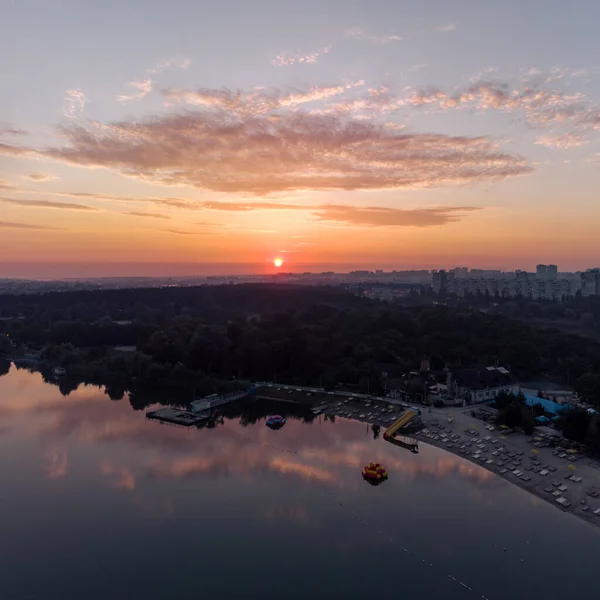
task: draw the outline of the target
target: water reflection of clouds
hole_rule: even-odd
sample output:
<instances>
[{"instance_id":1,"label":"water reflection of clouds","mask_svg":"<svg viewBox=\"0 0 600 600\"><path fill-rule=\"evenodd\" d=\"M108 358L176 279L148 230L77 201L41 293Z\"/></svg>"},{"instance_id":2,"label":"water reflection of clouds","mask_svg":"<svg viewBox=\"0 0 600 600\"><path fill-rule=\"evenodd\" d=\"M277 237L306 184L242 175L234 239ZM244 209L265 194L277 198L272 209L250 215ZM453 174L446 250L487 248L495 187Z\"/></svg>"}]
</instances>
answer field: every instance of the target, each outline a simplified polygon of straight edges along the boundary
<instances>
[{"instance_id":1,"label":"water reflection of clouds","mask_svg":"<svg viewBox=\"0 0 600 600\"><path fill-rule=\"evenodd\" d=\"M248 478L269 474L355 489L362 481L355 475L366 462L378 460L397 476L406 480L426 477L438 479L455 476L480 484L487 484L494 479L492 474L478 466L433 448L424 447L418 456L410 455L403 450L380 441L374 444L365 424L337 418L335 424L318 419L311 425L290 418L284 430L273 432L260 423L244 428L235 420L226 421L225 427L200 430L180 428L146 421L144 413L132 410L127 401L112 402L96 387L82 387L65 399L55 386L44 384L39 376L24 372L13 372L1 382L10 382L8 414L30 412L35 429L31 434L45 441L50 449L45 459L50 462L47 472L54 477L65 476L68 470L66 451L58 451L57 447L94 446L98 447L101 474L110 479L116 488L132 491L136 486L136 479L143 475L153 479L182 479L205 476L218 478L233 476ZM129 448L138 448L138 452L129 452L119 465L99 449L114 444L124 444ZM27 394L23 393L21 385L24 381Z\"/></svg>"},{"instance_id":2,"label":"water reflection of clouds","mask_svg":"<svg viewBox=\"0 0 600 600\"><path fill-rule=\"evenodd\" d=\"M46 459L47 461L46 472L48 479L56 479L65 477L68 472L69 466L67 451L52 447L46 449Z\"/></svg>"},{"instance_id":3,"label":"water reflection of clouds","mask_svg":"<svg viewBox=\"0 0 600 600\"><path fill-rule=\"evenodd\" d=\"M320 525L320 520L310 515L307 509L301 506L286 506L278 504L272 504L266 510L263 516L267 519L277 521L287 521L300 524L304 527L309 526L313 528L318 528Z\"/></svg>"},{"instance_id":4,"label":"water reflection of clouds","mask_svg":"<svg viewBox=\"0 0 600 600\"><path fill-rule=\"evenodd\" d=\"M428 476L439 479L452 474L457 474L462 477L480 483L487 483L493 480L493 474L482 468L452 456L440 457L421 455L424 460L404 458L407 460L403 460L394 455L402 451L394 447L389 447L389 450L378 449L378 455L377 460L385 464L387 470L393 470L395 474L401 473L411 479L421 476ZM330 466L345 467L351 469L356 469L362 467L361 457L365 457L372 449L366 444L351 443L346 447L346 451L340 452L330 452L312 448L303 449L300 453L302 458L319 461Z\"/></svg>"},{"instance_id":5,"label":"water reflection of clouds","mask_svg":"<svg viewBox=\"0 0 600 600\"><path fill-rule=\"evenodd\" d=\"M308 481L312 480L324 483L334 483L336 479L331 471L320 467L305 464L288 457L272 457L265 453L265 449L250 446L241 450L239 446L233 447L220 446L218 455L210 455L203 457L194 456L171 460L156 460L147 470L148 477L160 479L183 479L203 475L209 475L215 478L226 477L233 475L244 475L274 472L286 476L294 476Z\"/></svg>"},{"instance_id":6,"label":"water reflection of clouds","mask_svg":"<svg viewBox=\"0 0 600 600\"><path fill-rule=\"evenodd\" d=\"M113 480L113 484L116 489L121 489L129 491L133 491L135 488L136 480L134 475L128 468L112 464L106 461L103 461L100 466L100 470L101 474L109 477Z\"/></svg>"},{"instance_id":7,"label":"water reflection of clouds","mask_svg":"<svg viewBox=\"0 0 600 600\"><path fill-rule=\"evenodd\" d=\"M11 369L10 373L0 380L0 385L3 391L0 407L0 415L7 416L24 413L34 413L47 410L53 411L67 405L82 402L91 397L103 394L98 388L91 386L82 386L74 393L67 397L63 397L57 387L44 383L40 374L23 370Z\"/></svg>"}]
</instances>

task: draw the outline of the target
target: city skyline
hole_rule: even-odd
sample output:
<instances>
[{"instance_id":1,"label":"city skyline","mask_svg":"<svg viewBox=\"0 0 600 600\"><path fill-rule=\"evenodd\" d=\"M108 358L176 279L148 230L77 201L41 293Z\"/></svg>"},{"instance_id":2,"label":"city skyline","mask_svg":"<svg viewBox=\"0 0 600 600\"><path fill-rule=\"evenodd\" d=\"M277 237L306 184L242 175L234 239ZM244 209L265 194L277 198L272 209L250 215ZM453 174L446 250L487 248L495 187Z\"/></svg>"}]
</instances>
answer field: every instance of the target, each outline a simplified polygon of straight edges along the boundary
<instances>
[{"instance_id":1,"label":"city skyline","mask_svg":"<svg viewBox=\"0 0 600 600\"><path fill-rule=\"evenodd\" d=\"M571 272L597 266L600 244L596 231L600 212L593 190L600 182L600 66L593 61L600 47L594 28L600 14L597 3L579 0L576 10L562 3L533 0L525 6L512 0L493 8L473 0L453 4L431 0L419 4L381 0L367 6L358 0L280 4L272 0L208 2L176 1L89 2L25 0L4 5L0 36L3 83L0 96L0 278L42 273L45 277L163 275L276 272L275 259L283 259L280 270L439 269L467 263L474 268L534 270L541 261Z\"/></svg>"},{"instance_id":2,"label":"city skyline","mask_svg":"<svg viewBox=\"0 0 600 600\"><path fill-rule=\"evenodd\" d=\"M84 280L101 279L113 279L132 280L139 278L167 279L171 277L194 278L215 277L270 277L276 275L321 275L329 273L339 276L366 273L373 275L412 274L427 273L430 277L435 273L448 273L457 278L481 278L501 276L515 276L520 273L530 276L552 278L568 276L578 276L582 273L600 270L597 266L590 265L578 270L565 270L556 265L537 264L535 268L497 269L493 268L460 266L446 267L434 266L420 267L416 266L403 268L398 266L370 265L355 264L351 267L347 264L332 265L325 269L323 264L309 264L285 265L279 268L270 263L263 264L249 263L236 264L210 263L205 264L185 263L156 264L152 263L94 263L80 264L76 263L54 264L50 273L44 263L0 263L0 280L9 280L56 281L72 279ZM556 272L540 274L539 267L557 267Z\"/></svg>"}]
</instances>

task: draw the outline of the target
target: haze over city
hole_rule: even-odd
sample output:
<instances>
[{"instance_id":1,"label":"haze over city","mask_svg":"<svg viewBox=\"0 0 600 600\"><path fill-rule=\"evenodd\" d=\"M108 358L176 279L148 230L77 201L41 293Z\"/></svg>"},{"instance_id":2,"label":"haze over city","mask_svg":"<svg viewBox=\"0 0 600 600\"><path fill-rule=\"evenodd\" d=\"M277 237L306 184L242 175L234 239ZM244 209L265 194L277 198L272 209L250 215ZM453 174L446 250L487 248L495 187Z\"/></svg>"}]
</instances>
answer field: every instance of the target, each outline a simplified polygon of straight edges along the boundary
<instances>
[{"instance_id":1,"label":"haze over city","mask_svg":"<svg viewBox=\"0 0 600 600\"><path fill-rule=\"evenodd\" d=\"M594 195L600 182L600 96L597 27L600 5L592 1L464 2L337 1L292 3L227 1L211 4L189 0L115 2L23 0L3 3L0 27L0 277L116 276L237 273L318 270L450 268L459 265L503 270L534 269L538 262L559 264L564 272L594 267L600 248L597 231L600 209Z\"/></svg>"}]
</instances>

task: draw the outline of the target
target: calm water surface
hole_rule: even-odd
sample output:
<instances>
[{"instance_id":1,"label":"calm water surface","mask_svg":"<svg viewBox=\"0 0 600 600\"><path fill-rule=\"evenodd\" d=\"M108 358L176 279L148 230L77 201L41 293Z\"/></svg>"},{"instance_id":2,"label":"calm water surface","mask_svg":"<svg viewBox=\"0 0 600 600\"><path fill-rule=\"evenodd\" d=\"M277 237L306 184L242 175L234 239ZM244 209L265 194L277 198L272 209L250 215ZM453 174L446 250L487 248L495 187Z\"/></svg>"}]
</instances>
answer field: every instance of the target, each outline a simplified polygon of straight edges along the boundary
<instances>
[{"instance_id":1,"label":"calm water surface","mask_svg":"<svg viewBox=\"0 0 600 600\"><path fill-rule=\"evenodd\" d=\"M290 414L293 407L281 403L277 412L291 416L282 430L270 431L262 421L243 427L238 416L213 429L185 429L146 420L144 411L133 411L127 399L112 401L98 388L82 387L65 397L56 386L45 384L40 376L14 369L0 379L0 565L0 599L121 599L274 598L299 599L329 597L353 600L387 592L406 599L462 599L487 597L491 600L590 597L597 588L596 564L600 543L600 532L470 463L424 444L417 456L374 437L365 425L345 420L304 422ZM385 464L391 479L376 488L362 481L360 467L374 459ZM449 574L473 588L472 592L450 579Z\"/></svg>"}]
</instances>

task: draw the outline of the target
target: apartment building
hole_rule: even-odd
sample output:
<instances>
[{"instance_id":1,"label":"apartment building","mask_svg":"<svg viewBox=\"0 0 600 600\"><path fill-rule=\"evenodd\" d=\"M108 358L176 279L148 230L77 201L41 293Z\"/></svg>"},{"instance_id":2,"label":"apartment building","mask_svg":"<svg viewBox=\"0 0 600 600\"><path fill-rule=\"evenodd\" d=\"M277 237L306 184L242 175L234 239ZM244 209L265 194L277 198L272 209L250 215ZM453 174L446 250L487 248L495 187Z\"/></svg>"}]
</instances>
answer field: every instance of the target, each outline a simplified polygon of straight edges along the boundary
<instances>
[{"instance_id":1,"label":"apartment building","mask_svg":"<svg viewBox=\"0 0 600 600\"><path fill-rule=\"evenodd\" d=\"M586 295L598 294L600 290L600 269L593 270L580 274L558 274L558 269L556 265L538 265L535 274L519 270L512 272L473 270L465 274L464 268L447 271L432 271L433 289L437 292L444 291L461 296L469 294L488 294L492 296L510 297L519 296L558 301L562 298L574 295L586 285Z\"/></svg>"}]
</instances>

